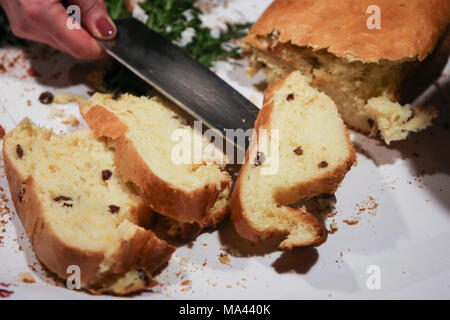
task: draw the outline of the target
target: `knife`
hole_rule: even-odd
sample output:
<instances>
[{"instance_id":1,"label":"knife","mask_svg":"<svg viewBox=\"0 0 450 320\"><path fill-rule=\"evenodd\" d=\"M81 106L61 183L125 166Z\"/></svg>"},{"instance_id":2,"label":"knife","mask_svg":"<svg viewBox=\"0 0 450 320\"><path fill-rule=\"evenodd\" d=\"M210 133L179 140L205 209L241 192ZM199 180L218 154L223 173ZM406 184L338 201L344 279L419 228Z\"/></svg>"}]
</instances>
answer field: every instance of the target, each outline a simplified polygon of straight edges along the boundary
<instances>
[{"instance_id":1,"label":"knife","mask_svg":"<svg viewBox=\"0 0 450 320\"><path fill-rule=\"evenodd\" d=\"M241 129L245 131L253 128L259 109L253 104L210 70L189 56L180 48L173 43L134 18L116 20L117 34L115 39L106 41L99 40L100 44L106 51L110 55L149 84L190 115L199 120L206 126L214 130L240 150L245 150L248 145L248 138L245 145L227 137L227 129Z\"/></svg>"}]
</instances>

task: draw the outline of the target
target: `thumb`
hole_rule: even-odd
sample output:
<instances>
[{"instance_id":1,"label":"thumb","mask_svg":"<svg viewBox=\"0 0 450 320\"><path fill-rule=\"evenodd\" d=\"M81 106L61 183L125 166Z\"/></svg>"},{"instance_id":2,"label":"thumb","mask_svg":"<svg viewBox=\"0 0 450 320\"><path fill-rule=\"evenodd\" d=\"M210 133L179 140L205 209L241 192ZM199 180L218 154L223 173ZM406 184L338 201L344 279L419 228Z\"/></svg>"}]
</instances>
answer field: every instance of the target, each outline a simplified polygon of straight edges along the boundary
<instances>
[{"instance_id":1,"label":"thumb","mask_svg":"<svg viewBox=\"0 0 450 320\"><path fill-rule=\"evenodd\" d=\"M103 0L71 0L70 3L79 6L81 11L81 24L95 37L101 39L110 39L115 37L116 33L116 28L113 22L109 16L107 12L106 7Z\"/></svg>"}]
</instances>

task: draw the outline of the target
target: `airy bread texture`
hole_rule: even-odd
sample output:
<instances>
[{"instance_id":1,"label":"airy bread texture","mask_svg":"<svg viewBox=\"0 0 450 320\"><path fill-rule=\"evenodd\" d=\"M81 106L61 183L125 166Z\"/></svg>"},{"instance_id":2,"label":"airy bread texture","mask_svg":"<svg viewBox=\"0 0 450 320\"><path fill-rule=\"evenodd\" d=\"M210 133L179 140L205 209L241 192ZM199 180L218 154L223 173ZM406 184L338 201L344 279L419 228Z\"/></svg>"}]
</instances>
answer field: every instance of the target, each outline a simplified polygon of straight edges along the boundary
<instances>
[{"instance_id":1,"label":"airy bread texture","mask_svg":"<svg viewBox=\"0 0 450 320\"><path fill-rule=\"evenodd\" d=\"M214 226L223 219L229 210L231 177L224 169L226 162L225 155L204 138L201 133L196 132L176 110L172 104L158 97L149 98L123 95L117 101L109 95L95 94L87 104L80 104L80 112L98 137L107 137L113 140L116 145L115 163L123 179L134 183L146 203L154 210L181 223L179 230L189 229L190 233L195 227L198 231L204 227ZM209 156L200 161L196 161L193 140L198 139L205 150L215 150ZM190 151L184 164L174 160L174 152L183 145ZM180 129L188 135L189 139L178 141L172 139L174 133ZM197 225L196 227L183 225L184 223Z\"/></svg>"},{"instance_id":2,"label":"airy bread texture","mask_svg":"<svg viewBox=\"0 0 450 320\"><path fill-rule=\"evenodd\" d=\"M369 16L365 12L372 2L363 0L354 1L300 0L277 0L270 6L253 27L243 46L243 51L249 62L249 74L253 75L263 69L269 83L279 80L295 70L300 70L311 79L311 84L334 100L344 120L349 127L367 134L377 134L379 130L386 142L405 138L407 134L390 136L390 132L398 130L394 128L386 128L380 124L381 120L372 112L368 112L368 99L382 97L389 104L397 101L402 85L407 77L418 67L418 62L426 58L433 50L448 21L450 13L450 4L447 0L376 1L382 12L382 30L368 30L366 22ZM393 117L400 112L404 115L413 113L413 117L408 119L409 123L402 128L408 127L412 131L422 130L431 124L431 120L437 116L437 111L432 108L424 114L421 108L415 113L409 104L389 116Z\"/></svg>"},{"instance_id":3,"label":"airy bread texture","mask_svg":"<svg viewBox=\"0 0 450 320\"><path fill-rule=\"evenodd\" d=\"M369 99L365 108L366 113L370 119L376 119L376 125L373 129L378 130L387 144L393 141L401 140L405 139L410 132L416 132L427 127L438 114L434 108L417 106L414 109L409 105L402 106L398 103L390 101L387 97L383 96Z\"/></svg>"},{"instance_id":4,"label":"airy bread texture","mask_svg":"<svg viewBox=\"0 0 450 320\"><path fill-rule=\"evenodd\" d=\"M255 126L256 136L252 137L252 143L246 157L246 162L241 169L232 197L232 220L238 232L242 237L255 241L278 235L286 236L285 240L280 244L280 248L285 249L319 243L325 236L326 231L313 215L304 208L294 209L288 206L301 200L323 194L331 194L335 192L345 175L356 161L356 154L352 147L347 130L342 121L334 103L330 98L311 87L308 79L299 72L294 72L284 79L271 85L265 92L264 105L258 116ZM280 147L268 148L267 154L262 154L261 146L255 142L261 139L260 129L268 129L268 145L276 138ZM273 154L279 152L279 170L274 174L264 175L261 171L272 164L264 159L273 159ZM273 134L278 130L278 138Z\"/></svg>"},{"instance_id":5,"label":"airy bread texture","mask_svg":"<svg viewBox=\"0 0 450 320\"><path fill-rule=\"evenodd\" d=\"M39 260L60 278L67 279L72 273L68 272L68 266L79 266L81 273L82 287L94 293L110 293L122 295L144 289L149 286L149 280L152 273L169 260L174 248L156 237L152 231L144 230L152 223L152 212L144 203L131 186L124 183L118 174L113 161L114 152L103 142L98 140L88 129L65 135L54 135L52 131L37 127L25 118L18 126L4 137L3 152L7 177L14 204Z\"/></svg>"}]
</instances>

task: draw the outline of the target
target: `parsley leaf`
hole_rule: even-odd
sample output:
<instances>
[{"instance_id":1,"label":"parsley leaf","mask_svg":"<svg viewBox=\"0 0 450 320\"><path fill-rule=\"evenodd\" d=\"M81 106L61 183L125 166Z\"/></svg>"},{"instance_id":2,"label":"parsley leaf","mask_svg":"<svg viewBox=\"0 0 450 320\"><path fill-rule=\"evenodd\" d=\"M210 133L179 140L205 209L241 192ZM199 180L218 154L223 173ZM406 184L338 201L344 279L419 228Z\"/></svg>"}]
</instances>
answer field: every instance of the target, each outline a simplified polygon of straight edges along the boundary
<instances>
[{"instance_id":1,"label":"parsley leaf","mask_svg":"<svg viewBox=\"0 0 450 320\"><path fill-rule=\"evenodd\" d=\"M105 3L107 7L108 12L112 19L116 19L129 18L133 15L132 14L131 12L127 11L126 4L124 0L113 0L111 1L106 1Z\"/></svg>"}]
</instances>

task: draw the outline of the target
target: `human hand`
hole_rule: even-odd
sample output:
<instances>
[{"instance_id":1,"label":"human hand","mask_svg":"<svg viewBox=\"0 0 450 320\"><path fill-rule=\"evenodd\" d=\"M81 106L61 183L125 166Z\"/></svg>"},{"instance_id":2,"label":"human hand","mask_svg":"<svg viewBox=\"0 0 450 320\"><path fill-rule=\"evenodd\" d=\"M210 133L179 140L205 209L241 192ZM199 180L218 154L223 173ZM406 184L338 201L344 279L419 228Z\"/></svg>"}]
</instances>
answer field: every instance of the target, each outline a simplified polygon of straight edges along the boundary
<instances>
[{"instance_id":1,"label":"human hand","mask_svg":"<svg viewBox=\"0 0 450 320\"><path fill-rule=\"evenodd\" d=\"M80 6L82 27L69 29L67 23L69 15L64 7L59 0L0 0L0 5L2 5L9 19L12 31L16 36L30 40L45 43L53 47L70 54L77 58L84 59L93 59L105 57L106 55L104 51L98 44L95 38L104 39L109 39L114 37L116 33L116 28L108 15L105 4L103 0L71 0L67 2L73 5Z\"/></svg>"}]
</instances>

